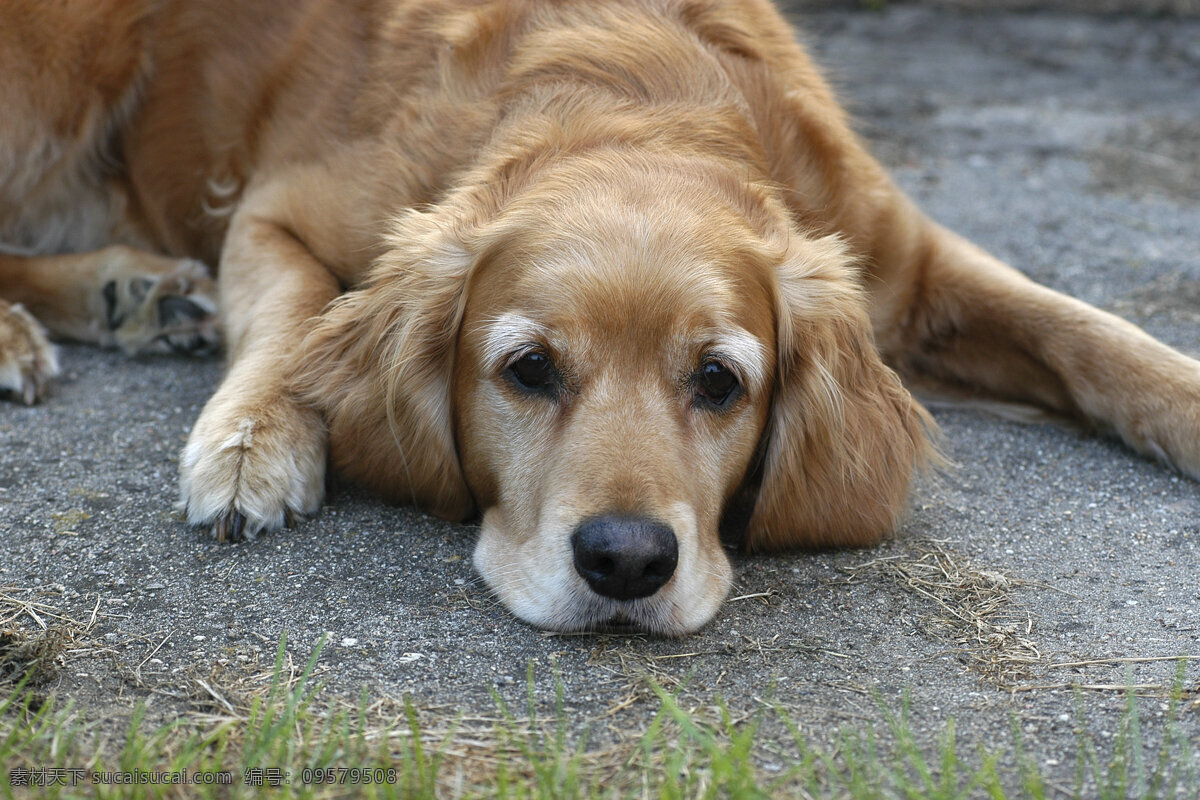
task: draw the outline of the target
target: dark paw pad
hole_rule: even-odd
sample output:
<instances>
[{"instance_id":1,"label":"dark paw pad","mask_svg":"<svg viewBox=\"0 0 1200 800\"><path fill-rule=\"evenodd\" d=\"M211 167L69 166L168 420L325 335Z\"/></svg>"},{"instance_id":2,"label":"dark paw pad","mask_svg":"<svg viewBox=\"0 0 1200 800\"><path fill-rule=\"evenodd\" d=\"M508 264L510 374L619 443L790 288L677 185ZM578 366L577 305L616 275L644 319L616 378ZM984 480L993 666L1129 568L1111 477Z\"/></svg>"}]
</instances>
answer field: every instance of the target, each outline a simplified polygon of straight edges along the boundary
<instances>
[{"instance_id":1,"label":"dark paw pad","mask_svg":"<svg viewBox=\"0 0 1200 800\"><path fill-rule=\"evenodd\" d=\"M159 323L163 328L172 328L189 326L207 318L211 315L211 311L190 299L186 297L177 295L168 295L158 300L157 307Z\"/></svg>"},{"instance_id":2,"label":"dark paw pad","mask_svg":"<svg viewBox=\"0 0 1200 800\"><path fill-rule=\"evenodd\" d=\"M102 286L102 294L105 306L105 318L108 329L113 330L119 328L125 317L119 306L117 285L115 280L109 280Z\"/></svg>"},{"instance_id":3,"label":"dark paw pad","mask_svg":"<svg viewBox=\"0 0 1200 800\"><path fill-rule=\"evenodd\" d=\"M214 351L219 346L219 336L216 331L214 313L212 309L191 298L179 295L167 295L157 300L157 314L159 326L166 333L161 337L171 351L186 354L202 354Z\"/></svg>"}]
</instances>

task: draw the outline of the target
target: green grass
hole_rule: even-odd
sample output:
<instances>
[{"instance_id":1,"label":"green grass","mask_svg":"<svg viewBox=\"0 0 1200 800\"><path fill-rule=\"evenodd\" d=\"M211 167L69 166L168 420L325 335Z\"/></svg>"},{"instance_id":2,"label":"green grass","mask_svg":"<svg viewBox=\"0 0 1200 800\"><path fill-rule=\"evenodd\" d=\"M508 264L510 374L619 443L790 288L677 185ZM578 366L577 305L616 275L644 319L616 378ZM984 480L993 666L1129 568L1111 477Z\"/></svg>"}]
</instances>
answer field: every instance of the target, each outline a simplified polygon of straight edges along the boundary
<instances>
[{"instance_id":1,"label":"green grass","mask_svg":"<svg viewBox=\"0 0 1200 800\"><path fill-rule=\"evenodd\" d=\"M273 798L367 797L372 798L491 797L508 798L765 798L776 797L929 800L960 798L1194 798L1200 796L1197 755L1181 724L1182 662L1156 745L1147 743L1135 696L1130 694L1119 731L1108 747L1098 747L1079 711L1074 787L1048 786L1014 722L1012 747L968 753L957 741L954 721L947 722L936 742L922 742L913 732L907 700L896 709L877 701L884 724L880 731L845 729L823 743L812 742L780 707L768 705L752 716L737 719L726 707L708 717L682 708L677 696L656 687L658 710L644 731L617 744L593 741L593 730L576 726L565 711L560 683L553 711L538 713L531 665L527 707L517 712L496 695L497 714L488 731L469 730L465 719L423 716L408 697L390 722L381 722L377 706L365 695L355 704L323 702L312 677L321 653L320 643L298 676L287 673L282 640L269 688L229 714L190 715L171 725L147 726L141 706L135 710L123 741L105 743L71 704L41 697L22 680L0 702L0 797L231 798L258 796L278 776L288 781L269 790ZM221 785L92 784L90 775L105 773L229 776ZM66 771L64 784L25 788L40 771L77 769L84 779L74 788Z\"/></svg>"}]
</instances>

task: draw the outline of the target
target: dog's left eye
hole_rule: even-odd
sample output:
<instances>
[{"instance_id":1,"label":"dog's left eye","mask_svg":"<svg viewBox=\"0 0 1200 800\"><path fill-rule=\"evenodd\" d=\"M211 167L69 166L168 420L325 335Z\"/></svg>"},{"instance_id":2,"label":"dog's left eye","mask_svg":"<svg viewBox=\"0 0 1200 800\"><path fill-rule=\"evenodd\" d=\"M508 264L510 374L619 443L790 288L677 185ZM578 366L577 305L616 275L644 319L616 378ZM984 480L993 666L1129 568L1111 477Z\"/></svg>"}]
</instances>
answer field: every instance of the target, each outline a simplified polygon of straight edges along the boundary
<instances>
[{"instance_id":1,"label":"dog's left eye","mask_svg":"<svg viewBox=\"0 0 1200 800\"><path fill-rule=\"evenodd\" d=\"M711 406L721 409L725 408L738 395L741 385L735 374L721 362L710 359L703 363L695 376L695 391L698 399Z\"/></svg>"},{"instance_id":2,"label":"dog's left eye","mask_svg":"<svg viewBox=\"0 0 1200 800\"><path fill-rule=\"evenodd\" d=\"M508 367L507 372L514 382L524 389L534 392L551 394L555 391L557 375L554 365L549 356L540 351L535 350L525 353Z\"/></svg>"}]
</instances>

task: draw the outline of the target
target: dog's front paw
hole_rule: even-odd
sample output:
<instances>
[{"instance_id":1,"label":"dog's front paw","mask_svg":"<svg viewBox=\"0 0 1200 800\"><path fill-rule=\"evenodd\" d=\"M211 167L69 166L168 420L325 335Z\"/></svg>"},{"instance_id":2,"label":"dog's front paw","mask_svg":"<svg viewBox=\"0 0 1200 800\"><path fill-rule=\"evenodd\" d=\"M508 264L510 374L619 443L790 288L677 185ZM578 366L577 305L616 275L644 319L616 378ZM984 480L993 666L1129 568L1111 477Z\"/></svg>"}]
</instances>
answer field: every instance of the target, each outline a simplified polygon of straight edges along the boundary
<instances>
[{"instance_id":1,"label":"dog's front paw","mask_svg":"<svg viewBox=\"0 0 1200 800\"><path fill-rule=\"evenodd\" d=\"M252 539L261 531L292 527L296 514L307 515L318 510L323 496L327 433L320 415L280 394L249 401L222 391L209 401L196 424L181 457L181 504L191 524L211 527L218 541Z\"/></svg>"},{"instance_id":2,"label":"dog's front paw","mask_svg":"<svg viewBox=\"0 0 1200 800\"><path fill-rule=\"evenodd\" d=\"M128 354L151 352L207 353L214 350L221 344L217 316L216 286L202 263L188 259L169 259L125 247L115 246L105 252L111 259L100 286L104 323L107 328L102 344L119 347Z\"/></svg>"},{"instance_id":3,"label":"dog's front paw","mask_svg":"<svg viewBox=\"0 0 1200 800\"><path fill-rule=\"evenodd\" d=\"M19 304L10 305L0 300L0 394L32 406L43 394L48 380L58 374L59 370L55 349L48 339L45 331L35 318Z\"/></svg>"}]
</instances>

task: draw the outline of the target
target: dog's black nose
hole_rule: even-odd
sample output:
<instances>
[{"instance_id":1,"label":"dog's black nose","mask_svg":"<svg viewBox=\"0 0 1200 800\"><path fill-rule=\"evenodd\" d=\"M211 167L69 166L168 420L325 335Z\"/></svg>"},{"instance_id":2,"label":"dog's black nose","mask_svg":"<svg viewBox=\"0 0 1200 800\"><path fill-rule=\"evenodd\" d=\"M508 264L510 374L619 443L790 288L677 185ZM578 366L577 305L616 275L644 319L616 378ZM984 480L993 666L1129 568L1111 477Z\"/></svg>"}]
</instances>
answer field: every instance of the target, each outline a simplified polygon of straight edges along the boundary
<instances>
[{"instance_id":1,"label":"dog's black nose","mask_svg":"<svg viewBox=\"0 0 1200 800\"><path fill-rule=\"evenodd\" d=\"M652 595L670 579L677 565L678 547L676 538L670 526L652 520L633 517L601 516L586 520L577 527L571 538L575 569L599 595L620 600L628 600Z\"/></svg>"}]
</instances>

